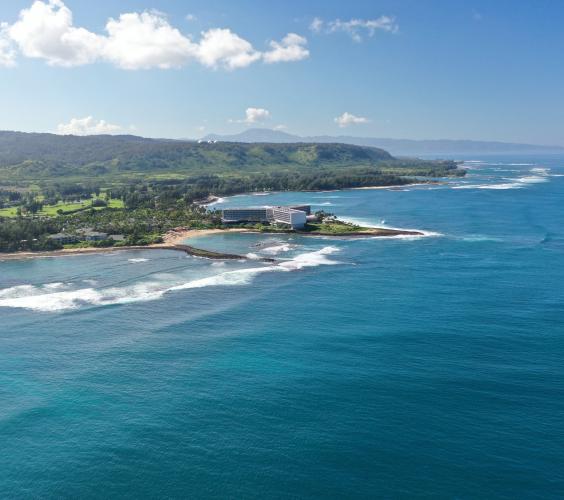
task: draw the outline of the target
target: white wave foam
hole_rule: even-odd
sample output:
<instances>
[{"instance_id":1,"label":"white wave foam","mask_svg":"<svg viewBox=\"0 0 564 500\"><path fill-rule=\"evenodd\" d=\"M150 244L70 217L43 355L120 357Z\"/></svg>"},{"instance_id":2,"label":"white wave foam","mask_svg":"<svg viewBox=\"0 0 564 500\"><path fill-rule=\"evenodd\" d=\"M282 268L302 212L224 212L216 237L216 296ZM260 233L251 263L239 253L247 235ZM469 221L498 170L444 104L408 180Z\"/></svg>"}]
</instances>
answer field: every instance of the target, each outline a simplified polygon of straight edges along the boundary
<instances>
[{"instance_id":1,"label":"white wave foam","mask_svg":"<svg viewBox=\"0 0 564 500\"><path fill-rule=\"evenodd\" d=\"M140 263L149 261L149 259L145 258L132 258L128 259L128 262L135 263Z\"/></svg>"},{"instance_id":2,"label":"white wave foam","mask_svg":"<svg viewBox=\"0 0 564 500\"><path fill-rule=\"evenodd\" d=\"M226 201L226 199L220 197L211 202L206 204L201 205L203 206L208 207L216 205L222 203Z\"/></svg>"},{"instance_id":3,"label":"white wave foam","mask_svg":"<svg viewBox=\"0 0 564 500\"><path fill-rule=\"evenodd\" d=\"M470 184L453 186L452 189L483 189L498 190L517 189L521 189L525 186L517 181L512 183L490 184Z\"/></svg>"},{"instance_id":4,"label":"white wave foam","mask_svg":"<svg viewBox=\"0 0 564 500\"><path fill-rule=\"evenodd\" d=\"M339 248L332 246L328 246L317 251L300 254L290 260L281 263L276 267L290 271L299 270L308 267L316 267L322 265L335 265L341 263L338 261L330 260L327 256L339 252Z\"/></svg>"},{"instance_id":5,"label":"white wave foam","mask_svg":"<svg viewBox=\"0 0 564 500\"><path fill-rule=\"evenodd\" d=\"M0 299L0 307L22 308L42 312L53 312L62 310L75 309L87 305L109 305L151 300L158 298L165 292L155 283L141 283L130 287L118 288L110 288L98 290L87 288L69 291L50 293L42 293L42 287L35 287L35 293L24 296Z\"/></svg>"},{"instance_id":6,"label":"white wave foam","mask_svg":"<svg viewBox=\"0 0 564 500\"><path fill-rule=\"evenodd\" d=\"M57 283L49 283L37 286L33 285L20 285L0 290L0 299L10 299L30 297L52 291L67 287L66 283L55 282Z\"/></svg>"},{"instance_id":7,"label":"white wave foam","mask_svg":"<svg viewBox=\"0 0 564 500\"><path fill-rule=\"evenodd\" d=\"M264 272L268 272L277 269L277 266L270 266L272 267L256 268L251 268L225 272L220 274L188 282L183 284L171 287L166 291L175 291L213 286L232 286L249 284L256 275Z\"/></svg>"},{"instance_id":8,"label":"white wave foam","mask_svg":"<svg viewBox=\"0 0 564 500\"><path fill-rule=\"evenodd\" d=\"M52 312L76 309L87 306L102 306L155 300L160 298L167 293L181 290L202 288L212 286L237 286L249 284L258 274L269 272L279 272L300 270L306 267L314 267L322 265L334 265L339 263L328 258L328 256L339 251L336 247L326 247L316 251L301 254L287 261L274 265L241 269L232 271L226 271L215 275L170 286L170 282L164 281L145 282L121 288L115 287L96 289L92 287L73 290L52 292L60 286L69 286L62 283L58 284L34 285L20 285L6 289L0 291L0 307L19 308L43 312Z\"/></svg>"},{"instance_id":9,"label":"white wave foam","mask_svg":"<svg viewBox=\"0 0 564 500\"><path fill-rule=\"evenodd\" d=\"M295 248L295 245L284 243L285 244L281 244L263 248L261 249L261 253L267 254L270 255L276 255L283 252L287 252Z\"/></svg>"},{"instance_id":10,"label":"white wave foam","mask_svg":"<svg viewBox=\"0 0 564 500\"><path fill-rule=\"evenodd\" d=\"M550 175L550 169L540 167L536 167L529 170L532 175L528 175L516 178L517 179L509 178L505 178L503 179L509 182L486 184L465 184L452 186L453 189L481 189L498 190L521 189L525 188L527 185L548 182Z\"/></svg>"},{"instance_id":11,"label":"white wave foam","mask_svg":"<svg viewBox=\"0 0 564 500\"><path fill-rule=\"evenodd\" d=\"M458 238L462 241L469 242L498 242L503 241L499 238L483 235L468 235L470 236L466 236Z\"/></svg>"},{"instance_id":12,"label":"white wave foam","mask_svg":"<svg viewBox=\"0 0 564 500\"><path fill-rule=\"evenodd\" d=\"M382 239L388 239L415 240L427 237L439 237L444 236L442 233L418 229L409 229L396 227L387 225L383 219L380 223L369 222L363 219L359 219L346 217L347 218L340 217L340 220L361 226L373 228L381 228L402 231L416 231L422 234L418 235L399 235L381 236L367 237L366 239L372 240L375 239L381 240Z\"/></svg>"}]
</instances>

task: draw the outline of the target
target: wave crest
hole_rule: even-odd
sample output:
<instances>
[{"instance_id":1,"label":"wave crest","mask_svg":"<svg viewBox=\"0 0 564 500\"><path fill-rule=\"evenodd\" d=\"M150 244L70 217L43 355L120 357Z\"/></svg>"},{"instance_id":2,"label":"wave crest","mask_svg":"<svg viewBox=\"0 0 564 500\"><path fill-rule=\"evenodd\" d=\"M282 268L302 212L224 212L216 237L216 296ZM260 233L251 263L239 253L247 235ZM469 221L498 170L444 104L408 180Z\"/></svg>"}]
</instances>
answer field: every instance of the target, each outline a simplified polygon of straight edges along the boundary
<instances>
[{"instance_id":1,"label":"wave crest","mask_svg":"<svg viewBox=\"0 0 564 500\"><path fill-rule=\"evenodd\" d=\"M217 274L183 283L172 284L167 281L150 281L120 288L112 287L96 289L92 287L70 290L58 291L73 285L61 283L50 283L42 285L20 285L0 290L0 307L18 308L41 312L53 312L76 309L87 306L103 306L155 300L159 299L168 293L182 290L202 288L212 286L240 286L250 284L256 276L263 273L296 271L308 267L314 267L322 265L334 265L340 263L327 257L338 252L338 247L326 247L316 251L303 253L275 265L247 268L230 271L224 271ZM214 262L209 268L217 269Z\"/></svg>"}]
</instances>

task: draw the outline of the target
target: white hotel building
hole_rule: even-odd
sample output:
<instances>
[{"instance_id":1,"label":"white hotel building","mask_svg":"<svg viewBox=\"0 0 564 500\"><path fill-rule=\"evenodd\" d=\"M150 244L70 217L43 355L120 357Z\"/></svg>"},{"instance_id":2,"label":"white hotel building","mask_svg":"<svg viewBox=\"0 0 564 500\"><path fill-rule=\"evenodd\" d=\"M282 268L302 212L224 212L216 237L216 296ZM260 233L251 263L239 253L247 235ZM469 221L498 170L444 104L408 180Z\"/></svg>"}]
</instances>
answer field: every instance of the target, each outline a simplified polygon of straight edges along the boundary
<instances>
[{"instance_id":1,"label":"white hotel building","mask_svg":"<svg viewBox=\"0 0 564 500\"><path fill-rule=\"evenodd\" d=\"M273 223L291 227L293 229L299 229L304 227L308 216L311 212L310 206L286 206L264 207L234 208L222 210L222 222L227 224L232 223L256 222L263 223Z\"/></svg>"}]
</instances>

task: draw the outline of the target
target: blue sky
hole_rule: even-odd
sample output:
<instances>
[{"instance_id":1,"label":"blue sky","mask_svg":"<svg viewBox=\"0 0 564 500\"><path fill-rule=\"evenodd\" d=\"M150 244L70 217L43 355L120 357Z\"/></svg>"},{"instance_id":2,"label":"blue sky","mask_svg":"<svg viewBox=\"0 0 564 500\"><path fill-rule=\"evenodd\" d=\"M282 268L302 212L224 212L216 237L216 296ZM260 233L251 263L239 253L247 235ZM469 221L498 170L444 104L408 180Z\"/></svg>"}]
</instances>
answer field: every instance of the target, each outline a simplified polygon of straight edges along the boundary
<instances>
[{"instance_id":1,"label":"blue sky","mask_svg":"<svg viewBox=\"0 0 564 500\"><path fill-rule=\"evenodd\" d=\"M98 130L158 137L198 137L209 132L234 133L252 126L279 127L296 134L338 134L406 138L462 138L564 145L564 3L546 0L515 1L382 1L290 0L283 2L219 0L128 0L116 1L56 0L4 0L0 5L0 129L31 131L89 132Z\"/></svg>"}]
</instances>

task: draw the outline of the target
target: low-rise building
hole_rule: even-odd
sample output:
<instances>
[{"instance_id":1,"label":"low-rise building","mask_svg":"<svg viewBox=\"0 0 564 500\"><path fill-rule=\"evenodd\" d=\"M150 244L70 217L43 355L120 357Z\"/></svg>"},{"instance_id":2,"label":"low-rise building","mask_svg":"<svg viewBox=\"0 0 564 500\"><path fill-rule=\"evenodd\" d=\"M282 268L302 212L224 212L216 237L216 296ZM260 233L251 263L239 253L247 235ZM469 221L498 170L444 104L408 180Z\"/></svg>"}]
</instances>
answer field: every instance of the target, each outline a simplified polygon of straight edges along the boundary
<instances>
[{"instance_id":1,"label":"low-rise building","mask_svg":"<svg viewBox=\"0 0 564 500\"><path fill-rule=\"evenodd\" d=\"M49 239L57 242L58 243L63 244L61 245L76 243L81 240L75 235L66 233L56 233L58 234L53 234L48 236Z\"/></svg>"},{"instance_id":2,"label":"low-rise building","mask_svg":"<svg viewBox=\"0 0 564 500\"><path fill-rule=\"evenodd\" d=\"M108 235L109 234L101 232L93 231L88 230L90 231L85 231L83 234L83 238L81 238L85 241L100 241L108 239Z\"/></svg>"}]
</instances>

